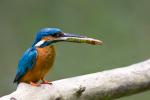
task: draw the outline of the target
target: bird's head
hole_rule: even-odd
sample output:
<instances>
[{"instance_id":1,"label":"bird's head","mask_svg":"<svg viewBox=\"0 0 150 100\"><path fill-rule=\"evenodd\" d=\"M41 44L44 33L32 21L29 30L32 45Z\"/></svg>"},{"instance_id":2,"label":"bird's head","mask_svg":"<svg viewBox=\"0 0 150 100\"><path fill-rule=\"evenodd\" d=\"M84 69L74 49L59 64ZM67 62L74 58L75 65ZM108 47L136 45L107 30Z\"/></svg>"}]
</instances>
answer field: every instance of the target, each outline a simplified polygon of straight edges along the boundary
<instances>
[{"instance_id":1,"label":"bird's head","mask_svg":"<svg viewBox=\"0 0 150 100\"><path fill-rule=\"evenodd\" d=\"M65 33L60 30L61 29L55 28L44 28L40 30L37 34L35 38L35 40L33 44L33 46L40 47L44 47L50 45L50 44L62 41L72 42L83 43L96 44L100 44L103 42L101 41L96 39L88 38L88 37L75 34Z\"/></svg>"}]
</instances>

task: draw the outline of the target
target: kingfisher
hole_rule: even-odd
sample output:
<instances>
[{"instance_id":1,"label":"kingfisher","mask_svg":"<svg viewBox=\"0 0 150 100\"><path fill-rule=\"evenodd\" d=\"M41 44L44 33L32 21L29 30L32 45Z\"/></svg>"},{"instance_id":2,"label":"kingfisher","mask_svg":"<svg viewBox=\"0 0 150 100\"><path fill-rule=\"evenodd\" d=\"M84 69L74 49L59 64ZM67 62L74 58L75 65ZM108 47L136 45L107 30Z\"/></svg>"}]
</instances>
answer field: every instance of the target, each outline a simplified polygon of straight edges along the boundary
<instances>
[{"instance_id":1,"label":"kingfisher","mask_svg":"<svg viewBox=\"0 0 150 100\"><path fill-rule=\"evenodd\" d=\"M57 28L44 28L37 32L37 33L34 41L33 42L32 46L26 50L19 61L18 66L16 71L16 75L14 80L15 81L13 82L18 84L22 82L30 84L34 86L38 86L41 84L52 84L52 83L44 79L45 76L52 67L54 63L55 57L56 52L55 51L54 44L58 42L64 42L62 41L71 42L81 43L96 44L102 44L102 41L84 36L75 34L68 33L64 33L61 29Z\"/></svg>"}]
</instances>

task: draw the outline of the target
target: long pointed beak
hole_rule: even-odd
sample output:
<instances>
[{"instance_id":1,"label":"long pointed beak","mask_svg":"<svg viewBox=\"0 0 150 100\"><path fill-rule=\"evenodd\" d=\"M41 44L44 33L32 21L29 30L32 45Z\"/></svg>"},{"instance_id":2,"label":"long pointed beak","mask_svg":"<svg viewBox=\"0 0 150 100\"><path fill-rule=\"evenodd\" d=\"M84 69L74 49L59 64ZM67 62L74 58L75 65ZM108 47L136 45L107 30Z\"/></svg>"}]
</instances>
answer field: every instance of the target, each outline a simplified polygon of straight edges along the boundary
<instances>
[{"instance_id":1,"label":"long pointed beak","mask_svg":"<svg viewBox=\"0 0 150 100\"><path fill-rule=\"evenodd\" d=\"M74 34L67 33L63 33L63 35L61 37L57 38L57 40L70 42L83 43L93 44L94 45L100 44L104 43L100 40L92 38L88 38L88 37Z\"/></svg>"}]
</instances>

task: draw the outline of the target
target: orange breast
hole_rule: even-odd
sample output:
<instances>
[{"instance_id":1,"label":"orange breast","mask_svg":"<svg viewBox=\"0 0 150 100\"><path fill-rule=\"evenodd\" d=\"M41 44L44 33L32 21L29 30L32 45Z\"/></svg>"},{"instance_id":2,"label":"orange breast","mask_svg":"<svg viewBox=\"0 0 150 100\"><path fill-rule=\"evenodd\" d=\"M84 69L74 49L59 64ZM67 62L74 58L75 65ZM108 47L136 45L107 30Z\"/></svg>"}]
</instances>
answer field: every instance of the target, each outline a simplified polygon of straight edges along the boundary
<instances>
[{"instance_id":1,"label":"orange breast","mask_svg":"<svg viewBox=\"0 0 150 100\"><path fill-rule=\"evenodd\" d=\"M35 66L34 65L32 70L28 70L26 74L22 77L21 82L28 82L32 81L33 82L37 82L42 79L44 79L44 77L49 70L52 66L54 62L55 56L55 50L53 46L47 46L43 48L37 48L37 52L38 54Z\"/></svg>"}]
</instances>

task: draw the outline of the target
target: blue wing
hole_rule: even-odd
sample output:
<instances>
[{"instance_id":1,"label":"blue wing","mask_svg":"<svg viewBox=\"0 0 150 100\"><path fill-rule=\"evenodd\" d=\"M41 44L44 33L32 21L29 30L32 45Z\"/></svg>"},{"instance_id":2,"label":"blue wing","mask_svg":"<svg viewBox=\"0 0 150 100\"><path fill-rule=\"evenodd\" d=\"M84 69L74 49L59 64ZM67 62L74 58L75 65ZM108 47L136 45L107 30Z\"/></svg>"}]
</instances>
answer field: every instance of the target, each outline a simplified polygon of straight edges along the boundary
<instances>
[{"instance_id":1,"label":"blue wing","mask_svg":"<svg viewBox=\"0 0 150 100\"><path fill-rule=\"evenodd\" d=\"M16 72L16 76L14 80L14 82L19 82L19 81L27 71L27 70L31 70L35 64L36 62L37 52L35 47L32 47L28 49L23 55L19 62L18 67Z\"/></svg>"}]
</instances>

